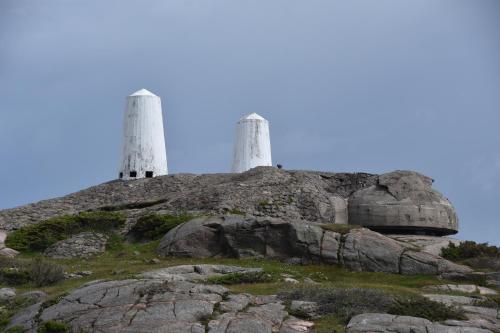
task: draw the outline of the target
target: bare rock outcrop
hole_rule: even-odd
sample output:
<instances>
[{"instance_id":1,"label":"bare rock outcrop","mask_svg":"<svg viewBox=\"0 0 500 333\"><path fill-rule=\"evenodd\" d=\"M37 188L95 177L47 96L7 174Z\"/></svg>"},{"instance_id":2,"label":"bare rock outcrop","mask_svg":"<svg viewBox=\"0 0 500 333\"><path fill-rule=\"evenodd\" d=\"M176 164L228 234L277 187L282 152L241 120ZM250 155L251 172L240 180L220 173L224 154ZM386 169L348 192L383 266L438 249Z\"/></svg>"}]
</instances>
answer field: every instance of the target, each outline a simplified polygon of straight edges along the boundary
<instances>
[{"instance_id":1,"label":"bare rock outcrop","mask_svg":"<svg viewBox=\"0 0 500 333\"><path fill-rule=\"evenodd\" d=\"M236 258L254 257L275 259L303 263L315 263L338 264L355 271L366 271L396 273L411 275L418 274L429 274L436 275L454 273L462 274L472 272L468 267L455 264L438 256L420 251L376 232L361 228L352 230L345 235L329 230L326 225L302 221L289 221L273 218L230 216L212 216L191 220L169 231L161 241L157 251L162 255L197 258L221 257Z\"/></svg>"},{"instance_id":2,"label":"bare rock outcrop","mask_svg":"<svg viewBox=\"0 0 500 333\"><path fill-rule=\"evenodd\" d=\"M399 316L387 314L378 314L373 313L369 314L363 314L353 317L347 326L346 333L371 333L375 332L380 333L406 333L410 332L421 333L489 333L493 332L487 329L482 329L475 326L469 326L465 325L461 326L444 325L438 323L434 323L426 319L422 318L403 316Z\"/></svg>"},{"instance_id":3,"label":"bare rock outcrop","mask_svg":"<svg viewBox=\"0 0 500 333\"><path fill-rule=\"evenodd\" d=\"M15 208L0 211L0 229L13 230L57 216L92 210L110 210L123 212L127 217L126 232L142 216L154 213L169 213L188 212L200 214L221 214L231 212L239 212L255 216L300 220L322 223L357 224L374 229L393 232L426 233L442 235L456 233L458 229L455 211L448 200L432 188L432 179L415 172L407 171L397 171L381 175L362 173L338 173L303 171L291 171L269 167L259 167L240 174L179 174L128 181L119 180L106 183L62 197Z\"/></svg>"},{"instance_id":4,"label":"bare rock outcrop","mask_svg":"<svg viewBox=\"0 0 500 333\"><path fill-rule=\"evenodd\" d=\"M83 232L68 239L57 242L45 251L45 255L52 258L59 259L84 258L89 258L95 255L101 254L105 251L108 238L106 235L94 232Z\"/></svg>"},{"instance_id":5,"label":"bare rock outcrop","mask_svg":"<svg viewBox=\"0 0 500 333\"><path fill-rule=\"evenodd\" d=\"M17 326L34 333L43 322L54 320L65 323L73 332L93 332L104 333L127 332L200 333L226 333L230 332L251 333L279 332L284 333L307 333L312 331L313 323L301 320L288 315L282 302L273 296L261 297L244 294L232 294L224 287L216 285L207 285L196 283L200 277L206 278L226 272L244 272L246 268L214 265L188 265L170 268L169 277L166 281L158 272L148 275L154 278L144 278L149 274L133 279L117 281L97 281L86 284L60 299L57 303L48 307L38 303L22 311L12 318L9 327ZM230 303L240 303L240 307ZM171 275L178 275L175 280Z\"/></svg>"}]
</instances>

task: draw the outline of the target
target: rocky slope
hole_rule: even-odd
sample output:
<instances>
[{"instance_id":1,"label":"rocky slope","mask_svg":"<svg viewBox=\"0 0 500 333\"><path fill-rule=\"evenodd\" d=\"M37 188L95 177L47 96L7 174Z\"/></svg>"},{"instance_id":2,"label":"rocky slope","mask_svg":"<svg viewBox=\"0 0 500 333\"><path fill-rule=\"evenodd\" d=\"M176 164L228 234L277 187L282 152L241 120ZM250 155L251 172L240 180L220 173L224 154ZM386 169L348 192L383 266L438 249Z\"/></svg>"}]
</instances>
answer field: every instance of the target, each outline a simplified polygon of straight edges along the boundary
<instances>
[{"instance_id":1,"label":"rocky slope","mask_svg":"<svg viewBox=\"0 0 500 333\"><path fill-rule=\"evenodd\" d=\"M41 332L47 323L65 326L72 332L265 333L333 332L454 332L500 332L500 315L497 304L498 273L476 273L467 267L440 258L440 249L449 243L449 238L435 236L457 232L457 216L449 201L432 188L432 179L412 171L397 171L382 175L293 171L262 167L241 174L175 175L132 181L113 181L62 197L11 209L0 211L0 228L9 232L58 216L90 211L100 218L100 226L106 211L118 212L122 223L109 230L81 230L65 234L33 257L33 253L20 253L21 260L39 261L42 255L53 265L68 263L64 281L44 289L49 295L39 292L32 305L24 308L9 319L10 332ZM456 307L465 313L460 319L448 308L438 308L450 317L429 320L430 315L410 306L413 317L381 307L371 313L362 310L367 297L347 300L346 307L355 308L354 315L342 316L335 312L318 312L320 305L310 300L297 298L287 301L274 294L294 288L321 288L327 293L334 289L357 290L363 295L381 295L395 302L409 295ZM129 232L139 219L152 213L173 215L187 213L200 216L161 232L163 239L155 242L147 238L134 239ZM7 307L17 302L16 290L7 285L0 293L0 317ZM0 271L16 275L20 267L13 258L0 266ZM464 280L473 278L490 283L487 287L450 281L446 279ZM14 257L17 253L2 246L4 233L0 230L0 254ZM315 328L313 323L328 322L329 314L343 322ZM231 286L218 285L212 277L232 279ZM19 286L23 295L33 287L27 282ZM112 251L107 245L118 240L122 246ZM150 265L163 268L151 270Z\"/></svg>"},{"instance_id":2,"label":"rocky slope","mask_svg":"<svg viewBox=\"0 0 500 333\"><path fill-rule=\"evenodd\" d=\"M218 333L243 332L268 333L274 332L287 333L304 333L311 332L313 323L292 317L286 312L283 303L274 296L255 297L248 294L232 294L224 286L200 284L209 277L235 273L243 274L262 270L229 266L211 265L187 265L163 269L143 274L134 279L115 281L98 281L84 285L61 299L54 305L48 306L42 302L37 303L17 314L11 321L7 329L14 327L22 328L26 332L36 332L43 322L56 321L67 323L72 332L95 332L110 333L114 332L147 333L151 332L174 333Z\"/></svg>"},{"instance_id":3,"label":"rocky slope","mask_svg":"<svg viewBox=\"0 0 500 333\"><path fill-rule=\"evenodd\" d=\"M280 170L272 167L260 167L241 174L209 174L203 175L181 174L131 181L114 181L100 185L66 196L11 209L0 211L0 229L12 230L56 216L91 210L110 210L123 211L129 218L128 226L132 225L138 217L154 212L184 212L213 213L242 212L255 216L266 216L315 222L364 225L374 229L380 228L384 230L410 233L415 232L437 234L441 235L455 233L458 229L456 214L448 200L432 188L432 181L427 177L412 171L398 171L382 175L359 173L336 173Z\"/></svg>"}]
</instances>

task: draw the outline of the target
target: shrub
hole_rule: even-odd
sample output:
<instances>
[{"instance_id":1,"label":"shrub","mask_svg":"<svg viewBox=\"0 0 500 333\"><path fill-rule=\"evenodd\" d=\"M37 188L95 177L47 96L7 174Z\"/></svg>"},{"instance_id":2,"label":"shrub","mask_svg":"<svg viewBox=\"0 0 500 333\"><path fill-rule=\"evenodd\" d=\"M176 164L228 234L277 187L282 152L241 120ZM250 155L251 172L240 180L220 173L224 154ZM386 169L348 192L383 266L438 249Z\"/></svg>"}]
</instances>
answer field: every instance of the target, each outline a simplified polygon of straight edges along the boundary
<instances>
[{"instance_id":1,"label":"shrub","mask_svg":"<svg viewBox=\"0 0 500 333\"><path fill-rule=\"evenodd\" d=\"M83 212L76 215L69 215L52 218L44 221L40 223L24 227L9 234L6 240L6 245L19 251L42 251L58 241L66 239L75 234L85 231L91 231L108 232L121 226L125 223L125 218L122 214L113 212L100 212Z\"/></svg>"},{"instance_id":2,"label":"shrub","mask_svg":"<svg viewBox=\"0 0 500 333\"><path fill-rule=\"evenodd\" d=\"M240 284L263 283L267 283L275 281L277 279L270 274L263 271L259 272L245 273L232 273L220 276L214 276L208 279L208 282L214 284L222 284L229 285Z\"/></svg>"},{"instance_id":3,"label":"shrub","mask_svg":"<svg viewBox=\"0 0 500 333\"><path fill-rule=\"evenodd\" d=\"M130 229L129 235L136 241L143 241L156 240L161 238L169 231L175 227L194 218L194 216L188 214L172 215L151 214L139 218L136 224Z\"/></svg>"},{"instance_id":4,"label":"shrub","mask_svg":"<svg viewBox=\"0 0 500 333\"><path fill-rule=\"evenodd\" d=\"M44 286L53 284L63 279L64 279L64 270L62 266L48 262L48 261L38 259L34 259L30 261L17 261L13 262L11 267L4 267L0 269L0 281L9 285L20 285L28 283L32 283L38 286Z\"/></svg>"},{"instance_id":5,"label":"shrub","mask_svg":"<svg viewBox=\"0 0 500 333\"><path fill-rule=\"evenodd\" d=\"M466 318L463 311L455 307L451 307L437 302L432 301L422 296L413 296L411 297L400 297L396 299L389 311L389 313L396 315L419 317L427 319L434 322L437 321L444 321L450 319L461 320L465 320Z\"/></svg>"},{"instance_id":6,"label":"shrub","mask_svg":"<svg viewBox=\"0 0 500 333\"><path fill-rule=\"evenodd\" d=\"M57 321L50 320L46 322L45 322L38 328L37 333L63 333L70 332L69 328L65 323Z\"/></svg>"},{"instance_id":7,"label":"shrub","mask_svg":"<svg viewBox=\"0 0 500 333\"><path fill-rule=\"evenodd\" d=\"M33 260L29 266L29 270L30 280L37 286L42 286L51 285L60 281L64 279L64 268L59 265L50 263L50 262L42 260Z\"/></svg>"},{"instance_id":8,"label":"shrub","mask_svg":"<svg viewBox=\"0 0 500 333\"><path fill-rule=\"evenodd\" d=\"M359 314L372 312L375 313L385 313L389 310L393 303L393 297L384 292L373 289L354 288L350 289L326 288L300 288L289 291L280 292L278 296L283 300L287 301L298 300L314 302L318 303L318 315L324 315L333 314L346 323L354 316Z\"/></svg>"},{"instance_id":9,"label":"shrub","mask_svg":"<svg viewBox=\"0 0 500 333\"><path fill-rule=\"evenodd\" d=\"M500 248L493 246L488 245L488 243L478 243L471 241L466 241L459 244L458 246L451 242L449 243L448 247L442 249L441 254L445 258L451 260L462 260L471 258L482 257L500 257Z\"/></svg>"},{"instance_id":10,"label":"shrub","mask_svg":"<svg viewBox=\"0 0 500 333\"><path fill-rule=\"evenodd\" d=\"M15 268L4 268L0 270L0 281L8 285L21 285L30 282L30 276L29 272L24 269L21 269L17 267L13 267Z\"/></svg>"},{"instance_id":11,"label":"shrub","mask_svg":"<svg viewBox=\"0 0 500 333\"><path fill-rule=\"evenodd\" d=\"M121 251L124 247L124 240L122 236L118 234L114 233L113 233L111 234L110 234L106 243L106 250L117 251Z\"/></svg>"}]
</instances>

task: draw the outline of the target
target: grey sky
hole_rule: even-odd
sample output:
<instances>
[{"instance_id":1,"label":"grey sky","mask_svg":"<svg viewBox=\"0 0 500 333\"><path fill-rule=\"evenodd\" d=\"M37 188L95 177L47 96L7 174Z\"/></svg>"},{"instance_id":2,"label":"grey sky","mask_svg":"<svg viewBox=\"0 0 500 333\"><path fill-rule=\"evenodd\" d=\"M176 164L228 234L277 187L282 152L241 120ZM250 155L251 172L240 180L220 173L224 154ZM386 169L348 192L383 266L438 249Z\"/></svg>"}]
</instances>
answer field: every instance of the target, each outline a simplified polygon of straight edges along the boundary
<instances>
[{"instance_id":1,"label":"grey sky","mask_svg":"<svg viewBox=\"0 0 500 333\"><path fill-rule=\"evenodd\" d=\"M270 120L274 160L289 169L382 172L398 169L417 170L436 179L435 186L454 202L461 220L461 237L500 245L499 213L500 193L500 0L209 0L143 1L113 0L0 0L0 209L65 194L115 178L117 174L125 96L144 87L162 97L170 172L229 172L235 121L243 114L257 112Z\"/></svg>"}]
</instances>

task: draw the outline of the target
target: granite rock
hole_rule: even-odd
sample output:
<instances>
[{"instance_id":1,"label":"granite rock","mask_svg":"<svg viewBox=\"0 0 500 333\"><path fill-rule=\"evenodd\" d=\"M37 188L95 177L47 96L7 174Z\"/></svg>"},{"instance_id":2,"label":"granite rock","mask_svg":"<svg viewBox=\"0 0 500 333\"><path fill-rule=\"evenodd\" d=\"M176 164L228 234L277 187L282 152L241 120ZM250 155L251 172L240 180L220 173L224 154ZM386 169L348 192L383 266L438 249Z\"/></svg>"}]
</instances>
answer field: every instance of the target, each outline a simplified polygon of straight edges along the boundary
<instances>
[{"instance_id":1,"label":"granite rock","mask_svg":"<svg viewBox=\"0 0 500 333\"><path fill-rule=\"evenodd\" d=\"M16 296L16 290L13 288L0 288L0 302L6 302L11 300L15 298Z\"/></svg>"},{"instance_id":2,"label":"granite rock","mask_svg":"<svg viewBox=\"0 0 500 333\"><path fill-rule=\"evenodd\" d=\"M274 296L257 297L244 294L230 294L225 287L214 285L204 285L192 281L199 281L199 276L194 276L193 272L207 277L239 271L246 271L241 267L214 265L186 265L169 268L168 276L155 273L145 273L139 278L117 281L98 281L85 284L60 299L56 304L42 308L40 302L22 311L13 317L8 327L21 326L28 332L36 332L41 323L52 320L64 322L74 331L97 332L101 333L130 332L201 333L210 332L260 333L264 332L301 333L312 332L313 323L297 319L288 315L283 304ZM178 275L177 279L171 279L172 275Z\"/></svg>"},{"instance_id":3,"label":"granite rock","mask_svg":"<svg viewBox=\"0 0 500 333\"><path fill-rule=\"evenodd\" d=\"M373 313L369 314L363 314L353 317L347 326L346 333L411 333L491 333L491 331L473 326L451 326L437 323L433 323L426 319L422 318L403 316L399 316L387 314L380 314Z\"/></svg>"},{"instance_id":4,"label":"granite rock","mask_svg":"<svg viewBox=\"0 0 500 333\"><path fill-rule=\"evenodd\" d=\"M68 239L57 242L45 251L45 255L51 258L58 259L84 258L88 258L105 252L108 237L106 235L94 232L85 232L75 235Z\"/></svg>"},{"instance_id":5,"label":"granite rock","mask_svg":"<svg viewBox=\"0 0 500 333\"><path fill-rule=\"evenodd\" d=\"M159 255L198 258L224 257L229 258L265 258L306 263L340 264L351 270L408 274L429 274L436 275L453 273L458 274L470 273L471 269L451 262L440 257L403 246L402 243L373 231L361 228L352 230L344 235L329 230L321 224L310 222L246 216L210 216L191 220L169 231L161 240L158 249Z\"/></svg>"},{"instance_id":6,"label":"granite rock","mask_svg":"<svg viewBox=\"0 0 500 333\"><path fill-rule=\"evenodd\" d=\"M361 173L338 173L284 170L271 167L259 167L240 174L179 174L128 181L116 180L96 186L62 197L0 211L0 228L10 231L57 216L101 209L119 211L126 215L127 222L122 231L126 234L140 217L153 213L171 213L185 212L201 214L226 214L231 212L256 216L309 221L318 223L357 224L375 228L402 227L410 232L447 234L457 232L457 226L455 212L449 201L431 187L431 178L409 171L398 171L380 175Z\"/></svg>"}]
</instances>

